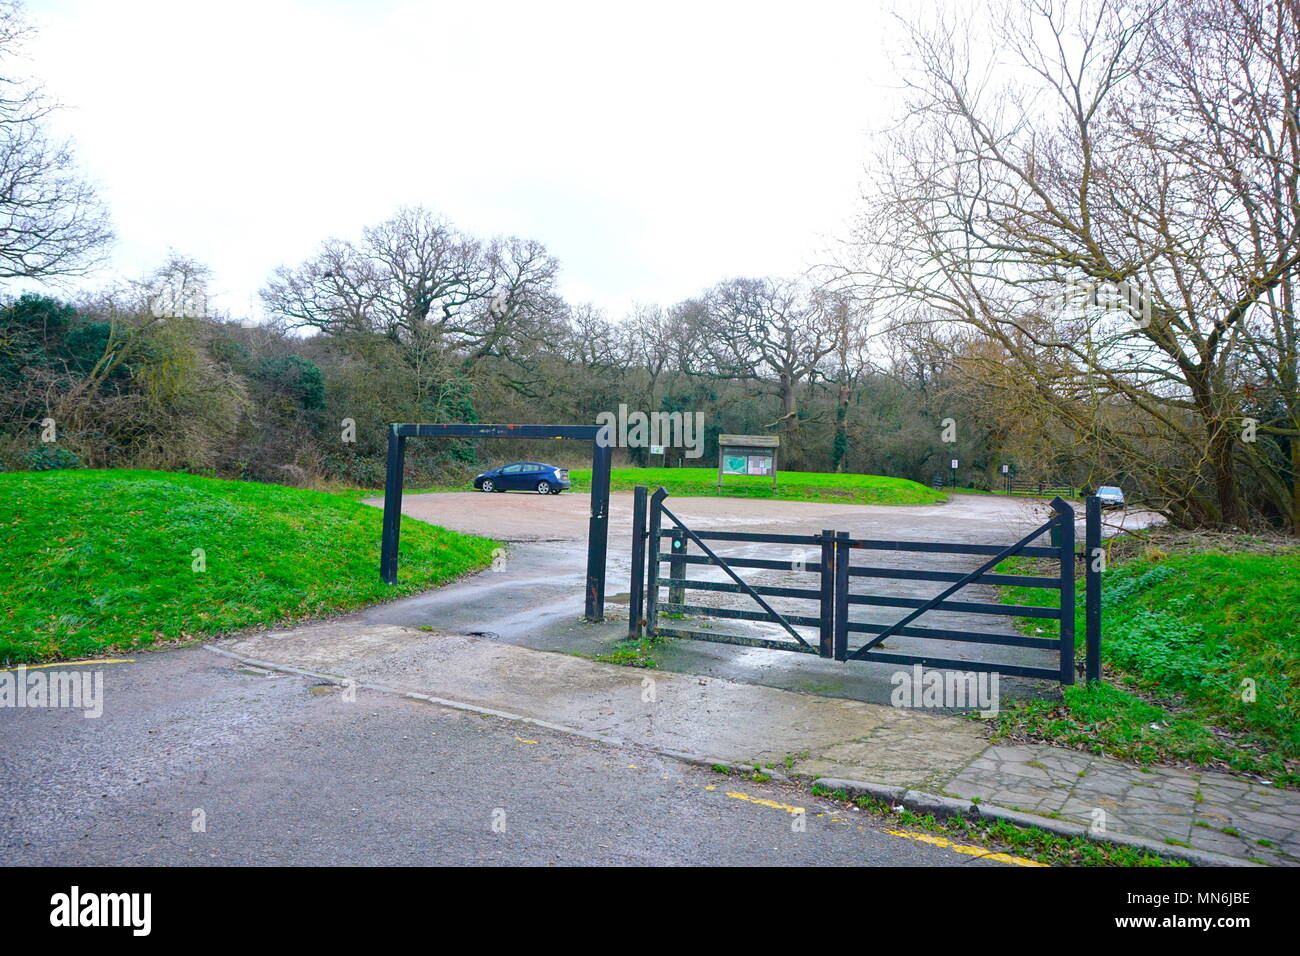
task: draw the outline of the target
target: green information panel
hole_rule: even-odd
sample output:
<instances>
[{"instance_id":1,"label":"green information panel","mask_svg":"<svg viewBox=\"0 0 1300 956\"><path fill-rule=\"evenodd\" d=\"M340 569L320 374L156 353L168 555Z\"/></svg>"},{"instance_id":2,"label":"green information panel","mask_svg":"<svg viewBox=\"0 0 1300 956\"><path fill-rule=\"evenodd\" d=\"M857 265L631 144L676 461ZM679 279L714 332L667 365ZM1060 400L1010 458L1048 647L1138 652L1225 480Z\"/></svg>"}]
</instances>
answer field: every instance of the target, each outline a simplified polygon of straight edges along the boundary
<instances>
[{"instance_id":1,"label":"green information panel","mask_svg":"<svg viewBox=\"0 0 1300 956\"><path fill-rule=\"evenodd\" d=\"M775 490L777 477L779 437L770 435L734 435L720 434L718 438L719 451L717 488L722 491L724 475L770 478Z\"/></svg>"}]
</instances>

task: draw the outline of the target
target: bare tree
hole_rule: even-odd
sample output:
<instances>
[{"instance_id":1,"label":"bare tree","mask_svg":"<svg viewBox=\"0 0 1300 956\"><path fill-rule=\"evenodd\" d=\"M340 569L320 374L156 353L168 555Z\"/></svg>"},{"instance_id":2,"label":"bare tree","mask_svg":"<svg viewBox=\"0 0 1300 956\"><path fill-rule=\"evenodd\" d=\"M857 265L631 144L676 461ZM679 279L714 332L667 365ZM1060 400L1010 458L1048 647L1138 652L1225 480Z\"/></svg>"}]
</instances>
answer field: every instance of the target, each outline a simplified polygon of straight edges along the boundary
<instances>
[{"instance_id":1,"label":"bare tree","mask_svg":"<svg viewBox=\"0 0 1300 956\"><path fill-rule=\"evenodd\" d=\"M831 462L834 472L844 472L849 448L849 433L848 414L852 397L865 375L873 369L868 350L869 324L864 313L864 304L843 292L822 291L818 294L821 312L826 316L826 323L834 343L821 372L822 379L835 390L835 421L831 452Z\"/></svg>"},{"instance_id":2,"label":"bare tree","mask_svg":"<svg viewBox=\"0 0 1300 956\"><path fill-rule=\"evenodd\" d=\"M70 144L50 139L44 122L54 108L38 85L16 73L22 44L31 31L23 18L21 4L9 0L0 3L0 278L42 278L83 275L95 266L112 237L108 216L90 184L80 175Z\"/></svg>"},{"instance_id":3,"label":"bare tree","mask_svg":"<svg viewBox=\"0 0 1300 956\"><path fill-rule=\"evenodd\" d=\"M554 288L558 265L540 243L511 237L486 243L460 232L425 208L403 208L391 219L364 230L360 243L335 239L324 242L316 255L295 268L280 267L261 294L269 311L294 326L315 328L333 336L380 335L397 345L417 375L420 390L430 389L449 374L467 374L488 357L524 366L540 341L563 320L563 303Z\"/></svg>"},{"instance_id":4,"label":"bare tree","mask_svg":"<svg viewBox=\"0 0 1300 956\"><path fill-rule=\"evenodd\" d=\"M881 163L882 188L861 225L859 276L928 307L907 320L967 323L997 344L1001 360L985 358L969 365L1006 390L1018 388L1070 428L1091 429L1147 479L1179 520L1238 526L1265 509L1245 499L1240 481L1243 458L1273 477L1276 490L1295 487L1295 477L1242 441L1244 378L1255 341L1276 359L1269 388L1290 389L1284 368L1294 365L1294 311L1285 303L1300 260L1296 108L1300 77L1300 0L1192 0L1172 5L1152 0L1028 0L987 4L993 33L980 39L976 25L949 21L912 31L912 107ZM1300 435L1293 417L1277 413L1266 424L1275 437ZM974 51L981 39L1013 61L994 64ZM1060 308L1059 291L1082 287L1082 301ZM1295 408L1294 389L1277 407ZM1300 528L1294 505L1286 523Z\"/></svg>"},{"instance_id":5,"label":"bare tree","mask_svg":"<svg viewBox=\"0 0 1300 956\"><path fill-rule=\"evenodd\" d=\"M836 327L823 302L796 283L776 280L737 278L712 287L687 319L695 325L687 355L689 372L708 377L747 381L779 399L781 415L766 427L782 430L790 447L787 460L797 462L802 451L798 399L802 385L818 379L823 360L835 350L837 341Z\"/></svg>"}]
</instances>

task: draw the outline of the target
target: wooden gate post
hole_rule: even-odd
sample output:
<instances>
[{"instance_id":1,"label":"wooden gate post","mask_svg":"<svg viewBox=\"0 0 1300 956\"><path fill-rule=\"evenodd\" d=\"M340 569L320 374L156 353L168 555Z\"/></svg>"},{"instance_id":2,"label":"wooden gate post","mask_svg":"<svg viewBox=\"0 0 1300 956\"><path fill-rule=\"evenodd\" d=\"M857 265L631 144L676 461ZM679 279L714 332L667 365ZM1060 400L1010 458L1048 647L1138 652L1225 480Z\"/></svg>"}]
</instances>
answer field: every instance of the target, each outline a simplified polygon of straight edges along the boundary
<instances>
[{"instance_id":1,"label":"wooden gate post","mask_svg":"<svg viewBox=\"0 0 1300 956\"><path fill-rule=\"evenodd\" d=\"M672 531L670 553L672 557L669 562L669 578L674 579L686 579L688 563L680 559L687 554L689 541L684 531L678 527ZM685 604L685 587L681 585L669 585L668 602L672 604Z\"/></svg>"},{"instance_id":2,"label":"wooden gate post","mask_svg":"<svg viewBox=\"0 0 1300 956\"><path fill-rule=\"evenodd\" d=\"M1069 686L1074 683L1075 655L1075 579L1074 574L1075 552L1075 510L1059 496L1052 500L1052 506L1057 512L1059 524L1059 538L1055 543L1059 550L1060 582L1060 682Z\"/></svg>"},{"instance_id":3,"label":"wooden gate post","mask_svg":"<svg viewBox=\"0 0 1300 956\"><path fill-rule=\"evenodd\" d=\"M1087 497L1085 504L1085 680L1090 683L1101 679L1101 621L1102 563L1104 556L1101 540L1101 501L1096 495Z\"/></svg>"},{"instance_id":4,"label":"wooden gate post","mask_svg":"<svg viewBox=\"0 0 1300 956\"><path fill-rule=\"evenodd\" d=\"M406 437L400 434L398 424L389 425L386 467L384 507L382 524L380 573L382 580L391 585L396 584L397 578Z\"/></svg>"},{"instance_id":5,"label":"wooden gate post","mask_svg":"<svg viewBox=\"0 0 1300 956\"><path fill-rule=\"evenodd\" d=\"M834 660L845 662L848 658L848 622L849 572L850 561L849 532L837 532L835 537L834 568L835 575L834 582Z\"/></svg>"},{"instance_id":6,"label":"wooden gate post","mask_svg":"<svg viewBox=\"0 0 1300 956\"><path fill-rule=\"evenodd\" d=\"M586 583L585 620L597 623L603 621L605 600L609 501L612 458L612 445L597 438L593 443L592 470Z\"/></svg>"},{"instance_id":7,"label":"wooden gate post","mask_svg":"<svg viewBox=\"0 0 1300 956\"><path fill-rule=\"evenodd\" d=\"M835 604L835 531L823 529L820 536L821 540L820 556L821 572L820 576L819 641L819 656L833 659L835 630L834 624Z\"/></svg>"},{"instance_id":8,"label":"wooden gate post","mask_svg":"<svg viewBox=\"0 0 1300 956\"><path fill-rule=\"evenodd\" d=\"M632 535L631 569L629 589L629 622L628 635L630 639L636 639L642 636L643 620L643 603L645 591L645 561L648 487L639 485L634 488Z\"/></svg>"},{"instance_id":9,"label":"wooden gate post","mask_svg":"<svg viewBox=\"0 0 1300 956\"><path fill-rule=\"evenodd\" d=\"M648 554L647 559L645 619L647 636L656 636L658 625L659 583L659 553L662 522L661 502L669 493L661 486L651 497L647 540Z\"/></svg>"}]
</instances>

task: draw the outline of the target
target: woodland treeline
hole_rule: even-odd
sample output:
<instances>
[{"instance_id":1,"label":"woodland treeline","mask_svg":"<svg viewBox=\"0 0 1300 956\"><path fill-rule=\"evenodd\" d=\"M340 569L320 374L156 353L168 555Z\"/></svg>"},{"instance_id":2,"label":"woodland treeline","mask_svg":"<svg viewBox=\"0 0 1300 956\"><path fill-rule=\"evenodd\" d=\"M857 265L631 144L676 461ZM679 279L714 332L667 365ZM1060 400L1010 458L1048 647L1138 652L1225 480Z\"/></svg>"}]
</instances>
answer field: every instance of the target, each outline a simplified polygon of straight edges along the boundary
<instances>
[{"instance_id":1,"label":"woodland treeline","mask_svg":"<svg viewBox=\"0 0 1300 956\"><path fill-rule=\"evenodd\" d=\"M263 295L281 318L258 326L223 316L169 314L156 303L182 298L160 290L203 283L205 269L179 257L145 281L71 302L27 294L5 307L0 376L5 468L147 467L298 484L329 482L375 487L382 484L387 423L395 421L595 423L598 412L618 410L702 412L705 429L705 457L684 459L685 449L669 449L667 463L641 449L619 449L616 462L696 466L716 464L716 435L725 432L781 434L783 469L862 472L950 480L949 459L963 458L962 483L987 484L1000 460L993 425L968 418L960 378L942 356L900 347L896 359L870 360L846 298L833 303L805 283L736 278L671 307L645 306L615 321L590 307L567 304L554 289L559 266L537 242L474 240L424 210L407 209L354 244L326 242L317 257L273 277ZM479 464L527 454L580 467L588 453L580 444L417 442L410 448L408 482L462 481ZM1053 476L1073 470L1072 462L1025 460L1020 473ZM57 427L57 442L41 441L47 419ZM957 441L943 441L946 419Z\"/></svg>"},{"instance_id":2,"label":"woodland treeline","mask_svg":"<svg viewBox=\"0 0 1300 956\"><path fill-rule=\"evenodd\" d=\"M306 261L276 270L261 293L269 321L254 326L205 307L206 267L177 254L146 278L72 296L11 295L0 316L0 460L6 468L151 466L278 482L380 485L386 424L395 421L586 423L624 403L633 410L704 413L706 457L682 464L714 464L718 432L780 434L783 468L950 479L953 458L961 485L997 489L1005 463L1021 478L1120 486L1182 526L1300 529L1300 332L1295 319L1295 282L1300 263L1300 0L1004 0L992 0L910 22L901 117L874 145L852 235L802 276L726 278L682 301L640 305L617 317L560 295L560 263L534 239L480 236L421 207L404 208L355 236L326 239ZM109 238L61 148L42 141L38 100L4 99L7 166L0 174L0 278L86 275ZM460 481L480 463L527 455L577 466L581 447L427 442L411 450L408 483ZM54 185L33 202L14 203L42 179ZM643 450L626 450L629 462L650 465Z\"/></svg>"}]
</instances>

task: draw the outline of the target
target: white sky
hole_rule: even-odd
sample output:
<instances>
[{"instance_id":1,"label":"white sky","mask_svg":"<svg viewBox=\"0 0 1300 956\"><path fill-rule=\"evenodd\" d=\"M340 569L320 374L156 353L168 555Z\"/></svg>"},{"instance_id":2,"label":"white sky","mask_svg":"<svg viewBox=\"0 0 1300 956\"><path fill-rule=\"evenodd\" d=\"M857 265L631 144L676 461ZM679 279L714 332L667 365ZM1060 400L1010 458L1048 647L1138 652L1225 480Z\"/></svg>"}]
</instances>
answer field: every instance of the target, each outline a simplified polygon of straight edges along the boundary
<instances>
[{"instance_id":1,"label":"white sky","mask_svg":"<svg viewBox=\"0 0 1300 956\"><path fill-rule=\"evenodd\" d=\"M351 237L404 204L425 204L477 235L512 233L542 240L562 261L563 291L573 301L593 301L618 318L633 301L671 303L731 275L791 274L813 263L854 212L869 131L887 123L898 94L884 39L892 30L886 2L696 3L438 2L28 0L28 15L41 33L29 47L31 71L67 109L54 120L56 131L74 138L82 166L110 205L118 237L110 275L145 273L174 248L214 268L214 303L241 316L276 265L300 262L328 235Z\"/></svg>"}]
</instances>

